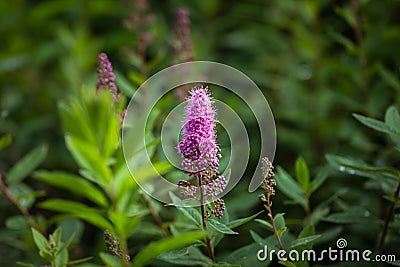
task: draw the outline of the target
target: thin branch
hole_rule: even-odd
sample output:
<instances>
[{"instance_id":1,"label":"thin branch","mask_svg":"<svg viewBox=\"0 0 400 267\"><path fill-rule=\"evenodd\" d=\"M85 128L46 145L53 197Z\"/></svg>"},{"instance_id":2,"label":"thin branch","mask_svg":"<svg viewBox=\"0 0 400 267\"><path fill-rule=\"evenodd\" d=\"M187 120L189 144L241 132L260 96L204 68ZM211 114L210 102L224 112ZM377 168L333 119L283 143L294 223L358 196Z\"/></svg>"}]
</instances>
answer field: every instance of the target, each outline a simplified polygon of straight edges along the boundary
<instances>
[{"instance_id":1,"label":"thin branch","mask_svg":"<svg viewBox=\"0 0 400 267\"><path fill-rule=\"evenodd\" d=\"M273 231L278 242L279 247L283 250L284 248L278 232L277 231L275 224L275 223L272 211L272 203L270 199L271 194L268 192L267 191L266 205L264 205L268 212L268 215L270 219L273 230Z\"/></svg>"},{"instance_id":2,"label":"thin branch","mask_svg":"<svg viewBox=\"0 0 400 267\"><path fill-rule=\"evenodd\" d=\"M20 212L27 220L30 225L34 228L40 232L42 232L38 224L33 220L31 215L27 209L21 205L19 201L16 199L7 186L4 181L6 179L6 175L3 171L0 175L0 189L5 195L9 200Z\"/></svg>"},{"instance_id":3,"label":"thin branch","mask_svg":"<svg viewBox=\"0 0 400 267\"><path fill-rule=\"evenodd\" d=\"M378 250L381 250L388 230L389 223L393 215L394 210L396 203L396 201L399 195L400 191L400 183L399 183L394 193L394 198L389 208L389 210L387 214L385 219L384 226L381 237L377 246Z\"/></svg>"},{"instance_id":4,"label":"thin branch","mask_svg":"<svg viewBox=\"0 0 400 267\"><path fill-rule=\"evenodd\" d=\"M159 215L147 197L142 193L141 192L141 196L151 214L154 219L163 232L166 237L172 236L171 235L171 234L168 229L168 228L165 227L164 223Z\"/></svg>"}]
</instances>

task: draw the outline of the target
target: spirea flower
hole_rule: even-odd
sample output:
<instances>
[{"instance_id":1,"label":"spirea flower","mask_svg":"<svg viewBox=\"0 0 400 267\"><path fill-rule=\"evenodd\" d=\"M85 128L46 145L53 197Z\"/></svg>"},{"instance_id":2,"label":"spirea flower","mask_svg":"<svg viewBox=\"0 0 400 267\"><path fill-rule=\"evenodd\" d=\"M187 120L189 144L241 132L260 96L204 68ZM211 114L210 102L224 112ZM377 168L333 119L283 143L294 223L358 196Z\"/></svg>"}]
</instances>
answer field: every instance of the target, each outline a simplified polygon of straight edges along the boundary
<instances>
[{"instance_id":1,"label":"spirea flower","mask_svg":"<svg viewBox=\"0 0 400 267\"><path fill-rule=\"evenodd\" d=\"M112 66L110 61L105 53L100 53L98 56L98 65L96 71L97 69L98 77L98 81L96 85L96 90L105 89L112 91L113 95L114 103L118 102L120 97L118 93L118 91L117 87L115 83L115 75L113 72Z\"/></svg>"},{"instance_id":2,"label":"spirea flower","mask_svg":"<svg viewBox=\"0 0 400 267\"><path fill-rule=\"evenodd\" d=\"M204 196L211 198L216 197L223 192L227 185L227 181L224 176L220 175L218 169L220 157L221 159L220 149L216 141L216 131L215 129L217 121L215 118L216 113L212 106L213 102L207 87L194 87L190 93L185 110L185 122L182 132L183 139L178 143L178 150L182 157L182 165L184 172L190 176L198 179L201 205L204 205ZM213 215L219 218L222 217L225 207L223 199L217 199L208 206L209 210L209 216ZM177 183L183 197L195 197L197 192L193 186L188 181L182 180Z\"/></svg>"},{"instance_id":3,"label":"spirea flower","mask_svg":"<svg viewBox=\"0 0 400 267\"><path fill-rule=\"evenodd\" d=\"M188 101L185 111L185 122L182 133L183 135L183 140L178 145L178 149L182 157L182 164L184 171L190 175L194 175L200 172L204 172L208 171L217 172L220 156L220 149L216 142L216 138L215 127L217 122L215 119L215 112L212 106L212 101L207 87L202 87L198 88L194 88L190 93L191 95Z\"/></svg>"}]
</instances>

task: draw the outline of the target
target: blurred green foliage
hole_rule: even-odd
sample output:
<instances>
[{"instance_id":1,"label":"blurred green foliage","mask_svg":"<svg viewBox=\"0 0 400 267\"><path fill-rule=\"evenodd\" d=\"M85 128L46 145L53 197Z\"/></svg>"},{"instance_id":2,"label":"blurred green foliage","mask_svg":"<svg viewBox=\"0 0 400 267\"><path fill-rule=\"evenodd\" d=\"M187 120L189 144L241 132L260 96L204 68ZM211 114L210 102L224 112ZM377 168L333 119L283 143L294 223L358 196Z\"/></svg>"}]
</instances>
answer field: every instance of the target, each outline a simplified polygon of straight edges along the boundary
<instances>
[{"instance_id":1,"label":"blurred green foliage","mask_svg":"<svg viewBox=\"0 0 400 267\"><path fill-rule=\"evenodd\" d=\"M115 234L126 239L130 255L141 255L137 261L149 262L157 256L144 253L146 245L154 240L153 246L165 247L162 230L157 226L147 210L148 205L137 190L130 195L115 199L109 183L111 177L128 177L114 167L123 161L117 136L109 135L108 144L103 143L102 137L92 136L81 142L83 126L91 122L79 122L67 107L80 99L75 105L89 106L91 101L108 102L107 98L83 100L82 91L95 91L97 54L106 51L113 64L119 89L128 99L145 79L175 61L169 47L174 40L173 28L176 9L184 5L190 10L192 43L197 60L212 60L233 66L254 80L266 96L276 119L278 142L276 156L278 190L273 199L275 216L290 230L285 235L284 243L303 250L313 245L318 251L332 245L338 237L345 237L353 248L374 249L384 226L389 207L393 204L393 211L381 252L398 253L400 220L398 198L392 196L399 181L398 116L396 109L400 103L399 55L400 39L400 2L363 0L335 1L255 0L234 2L221 0L187 1L150 1L148 13L155 15L155 21L145 29L154 36L143 55L138 54L139 32L124 27L124 21L136 11L135 0L117 1L96 0L44 1L17 0L0 2L0 33L3 40L0 44L0 167L2 178L19 205L18 210L3 191L0 203L0 266L14 266L17 261L44 264L36 249L30 226L49 233L61 226L64 241L75 233L69 254L71 259L93 256L92 262L112 264L116 259L107 254L97 255L105 250L102 229L111 224ZM259 242L277 246L269 228L267 216L263 213L257 219L235 229L240 235L230 235L219 241L216 251L220 260L245 266L257 266L254 257ZM226 223L255 214L263 208L255 193L247 193L248 181L246 177L225 199L229 216ZM257 163L258 129L247 108L233 95L221 90L214 90L214 96L234 107L246 124L252 141L251 161L245 175L252 173ZM211 262L194 247L185 250L168 252L153 262L154 266L166 266L166 261L175 264L184 255L192 257L193 261L205 265ZM148 199L167 225L179 228L182 224L189 225L187 215ZM160 109L180 102L170 95L160 102ZM89 150L92 159L98 156L94 165L83 160L81 153ZM135 205L136 214L132 218L128 204ZM229 144L229 139L221 134L220 144ZM371 122L363 116L378 118L382 123ZM133 189L120 184L124 193ZM81 212L71 213L69 204ZM67 186L74 179L80 186ZM103 164L104 170L96 169L100 160ZM299 243L298 239L310 237L307 242ZM107 131L100 125L97 133ZM358 121L377 130L365 128ZM189 234L186 245L193 242ZM156 120L153 131L159 130ZM100 114L93 110L92 118ZM119 128L113 116L114 128ZM99 147L105 148L97 155Z\"/></svg>"}]
</instances>

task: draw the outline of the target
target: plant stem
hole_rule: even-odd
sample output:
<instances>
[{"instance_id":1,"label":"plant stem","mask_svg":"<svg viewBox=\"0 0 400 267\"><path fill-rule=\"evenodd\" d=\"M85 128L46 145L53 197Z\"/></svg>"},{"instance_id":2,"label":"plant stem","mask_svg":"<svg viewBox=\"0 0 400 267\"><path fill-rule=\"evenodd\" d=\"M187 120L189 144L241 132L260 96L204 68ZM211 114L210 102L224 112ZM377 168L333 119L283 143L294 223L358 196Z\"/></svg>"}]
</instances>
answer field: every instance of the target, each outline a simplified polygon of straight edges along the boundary
<instances>
[{"instance_id":1,"label":"plant stem","mask_svg":"<svg viewBox=\"0 0 400 267\"><path fill-rule=\"evenodd\" d=\"M272 211L272 203L270 199L271 194L268 191L267 195L267 199L266 197L267 202L266 205L264 205L268 212L268 217L269 215L271 223L273 230L273 231L277 240L279 247L283 250L284 248L279 235L276 228Z\"/></svg>"},{"instance_id":2,"label":"plant stem","mask_svg":"<svg viewBox=\"0 0 400 267\"><path fill-rule=\"evenodd\" d=\"M400 183L399 183L394 193L394 199L389 208L389 210L387 214L385 219L384 226L381 237L377 246L378 250L381 250L384 242L385 237L387 233L389 223L394 211L394 208L396 204L396 199L398 198L400 190Z\"/></svg>"},{"instance_id":3,"label":"plant stem","mask_svg":"<svg viewBox=\"0 0 400 267\"><path fill-rule=\"evenodd\" d=\"M168 229L168 228L165 227L163 222L161 218L154 208L153 206L147 197L142 193L141 192L141 196L146 205L150 212L152 216L156 222L163 232L166 237L172 236L171 235L171 234Z\"/></svg>"},{"instance_id":4,"label":"plant stem","mask_svg":"<svg viewBox=\"0 0 400 267\"><path fill-rule=\"evenodd\" d=\"M6 178L6 175L2 173L1 175L0 173L0 188L1 190L14 206L18 207L17 208L23 216L27 219L30 226L34 228L40 232L42 232L39 226L36 222L32 220L32 217L28 210L20 204L20 202L16 199L7 186L4 182L2 177Z\"/></svg>"},{"instance_id":5,"label":"plant stem","mask_svg":"<svg viewBox=\"0 0 400 267\"><path fill-rule=\"evenodd\" d=\"M199 185L200 191L200 202L202 221L202 225L203 229L206 233L207 230L206 221L205 207L204 200L203 183L201 175L199 175L198 178ZM214 261L215 261L215 257L213 247L212 247L210 238L207 235L206 240L206 245L208 252L210 258Z\"/></svg>"}]
</instances>

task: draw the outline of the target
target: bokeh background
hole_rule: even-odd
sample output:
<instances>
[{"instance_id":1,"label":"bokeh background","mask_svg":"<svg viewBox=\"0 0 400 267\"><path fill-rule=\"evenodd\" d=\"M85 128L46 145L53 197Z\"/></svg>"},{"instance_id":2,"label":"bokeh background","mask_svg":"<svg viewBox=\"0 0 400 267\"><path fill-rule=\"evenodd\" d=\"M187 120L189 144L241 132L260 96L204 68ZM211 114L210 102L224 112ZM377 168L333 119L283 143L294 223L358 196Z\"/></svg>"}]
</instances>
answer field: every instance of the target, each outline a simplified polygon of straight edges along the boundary
<instances>
[{"instance_id":1,"label":"bokeh background","mask_svg":"<svg viewBox=\"0 0 400 267\"><path fill-rule=\"evenodd\" d=\"M148 1L148 8L141 12L136 0L116 1L95 0L43 1L14 0L0 2L0 134L10 134L13 140L12 145L0 152L0 170L7 170L29 151L41 144L47 144L50 152L39 168L52 170L59 169L77 173L77 167L66 147L57 106L58 102L78 92L84 85L95 88L97 56L99 52L107 52L117 76L116 82L119 89L128 99L145 79L160 70L182 60L170 51L175 41L174 26L177 9L183 7L188 8L191 20L190 31L194 59L215 61L229 65L243 72L256 82L268 100L276 121L277 133L277 147L274 165L282 167L293 175L295 158L302 156L308 164L312 176L325 167L331 171L323 186L311 197L311 208L339 192L341 197L332 202L326 218L330 214L347 208L350 214L357 212L372 214L371 219L335 222L331 220L322 220L317 227L317 232L329 232L331 236L317 244L317 248L325 248L340 236L346 238L351 246L357 248L373 248L382 227L380 220L386 214L388 203L377 186L364 178L341 173L330 167L325 157L328 153L361 159L374 165L399 167L399 153L386 137L361 125L351 114L357 113L381 119L390 105L398 105L400 98L399 64L400 60L400 2L392 0L309 1L273 0L226 1L222 0L184 1ZM231 218L247 216L262 209L257 192L251 194L247 192L250 175L257 163L259 138L257 128L247 108L234 96L216 89L213 96L233 106L245 122L252 140L252 152L250 164L242 181L225 199ZM19 211L1 194L0 209L0 262L2 266L13 266L17 260L40 262L28 229L17 231L7 226L7 218L16 215ZM80 242L76 242L72 254L82 256L96 255L103 245L102 234L91 226L80 222L71 227L79 231ZM288 197L278 191L273 200L275 212L283 212L293 233L300 230L299 224L306 216L301 208L288 202ZM226 237L216 251L223 255L253 241L247 232L253 228L266 236L270 233L254 221L239 229L240 235ZM46 193L36 196L36 202L53 196L75 198L63 191L45 185L29 177L26 182L31 187ZM142 12L150 16L140 29L129 25L129 18ZM33 205L29 208L32 214L41 214L47 220L54 214ZM392 237L386 252L398 252L399 238ZM154 237L137 234L132 243L146 243ZM164 99L166 107L176 105L181 99L171 96ZM226 136L221 133L220 144L228 144ZM140 32L148 34L148 39L144 40ZM392 224L400 224L398 217Z\"/></svg>"}]
</instances>

